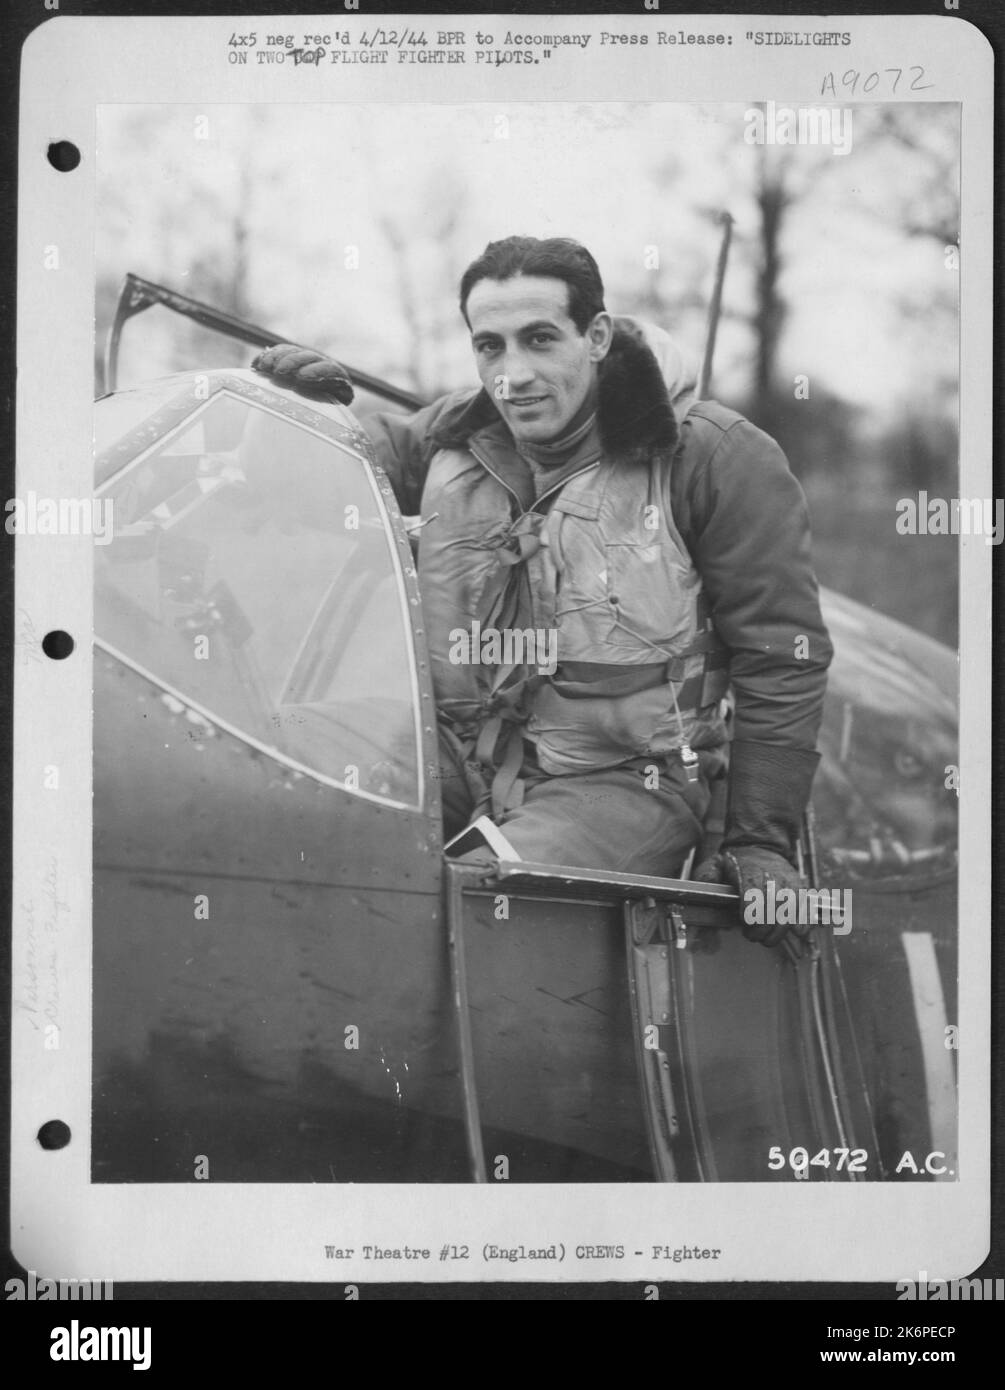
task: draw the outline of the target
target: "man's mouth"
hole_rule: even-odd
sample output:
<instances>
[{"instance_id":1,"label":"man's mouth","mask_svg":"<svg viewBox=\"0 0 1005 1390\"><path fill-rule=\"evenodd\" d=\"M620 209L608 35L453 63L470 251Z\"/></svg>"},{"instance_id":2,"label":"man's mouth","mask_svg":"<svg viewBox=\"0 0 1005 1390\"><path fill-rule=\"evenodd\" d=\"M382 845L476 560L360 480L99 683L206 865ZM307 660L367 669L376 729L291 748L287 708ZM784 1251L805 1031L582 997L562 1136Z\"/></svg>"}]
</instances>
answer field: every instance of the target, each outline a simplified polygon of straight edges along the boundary
<instances>
[{"instance_id":1,"label":"man's mouth","mask_svg":"<svg viewBox=\"0 0 1005 1390\"><path fill-rule=\"evenodd\" d=\"M523 408L535 406L540 404L547 400L547 396L532 396L534 397L510 398L509 403L512 407L519 408Z\"/></svg>"}]
</instances>

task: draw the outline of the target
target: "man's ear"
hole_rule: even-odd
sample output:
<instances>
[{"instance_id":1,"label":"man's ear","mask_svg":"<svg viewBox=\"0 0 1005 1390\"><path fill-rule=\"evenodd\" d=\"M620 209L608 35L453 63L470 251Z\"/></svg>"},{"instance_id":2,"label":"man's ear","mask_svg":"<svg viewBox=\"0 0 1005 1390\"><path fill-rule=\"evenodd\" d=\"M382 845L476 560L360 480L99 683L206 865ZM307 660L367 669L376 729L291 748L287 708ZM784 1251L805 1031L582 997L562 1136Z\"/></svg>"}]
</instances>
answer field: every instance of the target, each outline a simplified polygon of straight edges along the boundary
<instances>
[{"instance_id":1,"label":"man's ear","mask_svg":"<svg viewBox=\"0 0 1005 1390\"><path fill-rule=\"evenodd\" d=\"M610 349L613 337L613 317L606 311L600 311L593 319L586 329L586 336L590 345L589 350L590 359L594 362L598 363L606 357Z\"/></svg>"}]
</instances>

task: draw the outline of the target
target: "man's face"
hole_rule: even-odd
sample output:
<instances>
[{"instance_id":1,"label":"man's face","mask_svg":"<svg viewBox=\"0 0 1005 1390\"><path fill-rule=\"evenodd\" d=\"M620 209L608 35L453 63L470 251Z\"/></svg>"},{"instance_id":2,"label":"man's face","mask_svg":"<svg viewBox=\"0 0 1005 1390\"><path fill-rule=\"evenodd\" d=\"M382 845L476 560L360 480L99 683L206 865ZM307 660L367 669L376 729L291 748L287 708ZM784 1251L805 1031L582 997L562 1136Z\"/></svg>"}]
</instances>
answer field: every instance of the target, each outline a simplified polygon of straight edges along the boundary
<instances>
[{"instance_id":1,"label":"man's face","mask_svg":"<svg viewBox=\"0 0 1005 1390\"><path fill-rule=\"evenodd\" d=\"M595 384L598 365L610 347L611 323L609 314L599 313L582 335L568 313L569 287L561 278L518 276L502 281L487 279L478 281L469 294L466 308L478 370L484 387L516 440L542 444L561 436L589 396Z\"/></svg>"}]
</instances>

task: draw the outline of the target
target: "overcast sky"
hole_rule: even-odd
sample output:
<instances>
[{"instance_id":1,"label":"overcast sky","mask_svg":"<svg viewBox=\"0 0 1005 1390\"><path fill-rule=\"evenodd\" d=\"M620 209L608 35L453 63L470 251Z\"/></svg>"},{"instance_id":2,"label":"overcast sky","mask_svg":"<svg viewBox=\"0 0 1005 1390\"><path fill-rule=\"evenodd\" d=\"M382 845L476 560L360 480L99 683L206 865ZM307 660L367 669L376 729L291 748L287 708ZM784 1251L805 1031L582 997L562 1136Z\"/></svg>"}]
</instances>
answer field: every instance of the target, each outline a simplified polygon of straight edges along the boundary
<instances>
[{"instance_id":1,"label":"overcast sky","mask_svg":"<svg viewBox=\"0 0 1005 1390\"><path fill-rule=\"evenodd\" d=\"M407 240L407 273L419 316L432 336L436 376L458 386L474 379L463 326L452 305L459 273L488 240L514 232L574 236L593 250L608 285L608 306L615 312L657 275L662 298L672 306L688 290L707 297L718 243L707 213L727 207L736 219L736 246L727 283L717 382L719 395L742 391L749 376L751 337L738 319L753 309L752 255L757 228L753 189L761 151L744 140L746 106L512 104L501 107L479 106L105 107L99 115L98 274L117 281L128 269L190 293L207 266L233 263L233 214L244 210L249 314L374 370L394 371L410 329L402 308L401 261L381 220ZM850 152L839 156L817 146L788 150L798 197L785 221L783 289L791 310L781 345L780 376L804 373L880 417L941 391L956 373L955 277L933 237L909 237L898 223L897 208L919 188L922 166L870 137L870 111L859 108ZM696 356L702 348L703 313L696 304L664 324ZM942 107L947 131L955 131L956 108ZM347 247L359 247L359 267L346 266ZM655 246L660 268L646 266Z\"/></svg>"}]
</instances>

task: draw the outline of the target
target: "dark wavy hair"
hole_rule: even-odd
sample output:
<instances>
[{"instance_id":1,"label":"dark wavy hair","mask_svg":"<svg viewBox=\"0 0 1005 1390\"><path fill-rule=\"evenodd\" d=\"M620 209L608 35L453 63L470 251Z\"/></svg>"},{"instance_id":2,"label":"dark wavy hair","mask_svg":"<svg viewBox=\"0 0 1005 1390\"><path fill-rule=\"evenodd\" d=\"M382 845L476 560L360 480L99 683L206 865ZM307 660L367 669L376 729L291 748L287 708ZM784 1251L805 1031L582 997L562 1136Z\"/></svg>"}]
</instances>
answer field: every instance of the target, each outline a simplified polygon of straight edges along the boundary
<instances>
[{"instance_id":1,"label":"dark wavy hair","mask_svg":"<svg viewBox=\"0 0 1005 1390\"><path fill-rule=\"evenodd\" d=\"M503 281L519 275L549 277L565 281L569 287L568 311L580 334L584 333L594 317L605 309L603 284L596 261L586 248L570 238L541 239L523 236L513 236L488 244L483 253L468 266L461 279L459 296L461 312L470 328L466 307L471 290L482 279Z\"/></svg>"}]
</instances>

